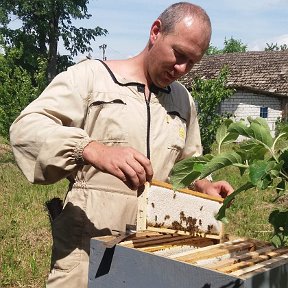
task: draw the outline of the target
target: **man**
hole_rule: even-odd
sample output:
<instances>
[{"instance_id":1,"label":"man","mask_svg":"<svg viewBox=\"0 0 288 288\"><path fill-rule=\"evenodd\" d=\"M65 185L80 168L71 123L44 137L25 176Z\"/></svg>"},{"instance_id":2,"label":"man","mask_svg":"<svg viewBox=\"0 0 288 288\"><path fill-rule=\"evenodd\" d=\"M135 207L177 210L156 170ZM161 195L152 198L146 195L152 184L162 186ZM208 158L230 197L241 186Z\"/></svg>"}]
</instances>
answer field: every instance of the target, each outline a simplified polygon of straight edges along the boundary
<instances>
[{"instance_id":1,"label":"man","mask_svg":"<svg viewBox=\"0 0 288 288\"><path fill-rule=\"evenodd\" d=\"M175 4L166 9L151 26L148 44L140 54L130 59L124 60L103 62L95 60L87 60L71 67L65 72L58 75L39 97L26 108L11 126L11 142L17 162L29 181L36 183L52 183L66 177L71 181L63 212L53 222L53 238L52 269L47 282L47 287L87 287L87 279L90 237L111 234L112 230L125 230L126 224L134 224L136 219L137 201L137 190L153 177L158 180L166 181L174 164L181 159L201 154L201 144L195 106L187 90L175 80L189 72L193 65L201 59L209 45L211 30L209 17L199 6L184 2ZM234 190L226 181L212 183L207 180L200 180L195 182L195 188L203 193L226 196Z\"/></svg>"}]
</instances>

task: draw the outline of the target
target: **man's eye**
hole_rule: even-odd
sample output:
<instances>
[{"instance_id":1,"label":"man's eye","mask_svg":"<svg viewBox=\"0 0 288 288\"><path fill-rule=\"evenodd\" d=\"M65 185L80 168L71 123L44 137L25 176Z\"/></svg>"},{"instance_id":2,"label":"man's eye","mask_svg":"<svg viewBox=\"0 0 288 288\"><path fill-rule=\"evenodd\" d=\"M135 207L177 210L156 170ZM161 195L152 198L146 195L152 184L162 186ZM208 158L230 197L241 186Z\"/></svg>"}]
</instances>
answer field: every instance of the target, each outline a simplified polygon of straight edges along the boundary
<instances>
[{"instance_id":1,"label":"man's eye","mask_svg":"<svg viewBox=\"0 0 288 288\"><path fill-rule=\"evenodd\" d=\"M182 63L186 62L189 67L190 70L194 65L194 60L190 59L184 54L174 49L173 50L174 54L177 59L177 61L178 61Z\"/></svg>"},{"instance_id":2,"label":"man's eye","mask_svg":"<svg viewBox=\"0 0 288 288\"><path fill-rule=\"evenodd\" d=\"M174 48L174 53L176 57L183 57L183 54L182 54L176 50Z\"/></svg>"}]
</instances>

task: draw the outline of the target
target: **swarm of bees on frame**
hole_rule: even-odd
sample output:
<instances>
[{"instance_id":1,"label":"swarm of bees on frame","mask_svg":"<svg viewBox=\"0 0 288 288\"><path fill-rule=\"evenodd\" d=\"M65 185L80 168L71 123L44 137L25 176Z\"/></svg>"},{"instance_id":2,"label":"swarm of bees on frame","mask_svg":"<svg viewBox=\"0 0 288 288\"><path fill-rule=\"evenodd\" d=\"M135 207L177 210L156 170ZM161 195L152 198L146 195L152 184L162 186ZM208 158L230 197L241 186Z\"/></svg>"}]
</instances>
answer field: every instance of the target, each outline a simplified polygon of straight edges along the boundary
<instances>
[{"instance_id":1,"label":"swarm of bees on frame","mask_svg":"<svg viewBox=\"0 0 288 288\"><path fill-rule=\"evenodd\" d=\"M201 219L197 219L190 216L186 216L184 212L185 211L181 211L179 217L179 221L176 221L176 220L172 222L171 227L166 227L177 231L182 231L187 232L191 235L195 236L201 232L200 228L202 225L202 221ZM164 218L164 222L158 223L157 222L157 215L155 215L155 220L156 224L154 224L154 227L160 228L164 226L165 225L165 221L170 219L170 215L166 214ZM208 225L207 229L207 233L211 233L212 229L213 229L213 225ZM155 208L155 204L151 202L152 208ZM200 209L200 212L203 208L203 205ZM176 198L176 193L175 196Z\"/></svg>"}]
</instances>

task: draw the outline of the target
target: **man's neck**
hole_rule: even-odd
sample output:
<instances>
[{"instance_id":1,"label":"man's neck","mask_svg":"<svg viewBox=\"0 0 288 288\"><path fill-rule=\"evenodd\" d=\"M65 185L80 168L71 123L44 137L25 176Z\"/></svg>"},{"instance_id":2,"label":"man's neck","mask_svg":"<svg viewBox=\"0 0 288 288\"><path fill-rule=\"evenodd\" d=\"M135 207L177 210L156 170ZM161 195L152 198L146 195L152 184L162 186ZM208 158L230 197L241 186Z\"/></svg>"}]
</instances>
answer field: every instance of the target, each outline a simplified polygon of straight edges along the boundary
<instances>
[{"instance_id":1,"label":"man's neck","mask_svg":"<svg viewBox=\"0 0 288 288\"><path fill-rule=\"evenodd\" d=\"M150 83L144 59L144 51L136 56L128 59L122 60L109 60L105 62L109 67L112 71L114 73L128 80L129 81L138 82L143 84L148 87L151 83Z\"/></svg>"}]
</instances>

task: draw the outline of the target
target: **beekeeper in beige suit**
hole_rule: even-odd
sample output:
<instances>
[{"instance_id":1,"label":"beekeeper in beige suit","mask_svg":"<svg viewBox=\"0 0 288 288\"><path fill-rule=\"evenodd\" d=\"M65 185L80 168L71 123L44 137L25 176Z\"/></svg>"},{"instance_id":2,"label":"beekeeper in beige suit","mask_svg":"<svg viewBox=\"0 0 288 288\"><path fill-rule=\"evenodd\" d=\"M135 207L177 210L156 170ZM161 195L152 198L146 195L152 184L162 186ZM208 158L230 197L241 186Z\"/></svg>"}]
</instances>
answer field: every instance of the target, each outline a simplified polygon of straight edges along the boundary
<instances>
[{"instance_id":1,"label":"beekeeper in beige suit","mask_svg":"<svg viewBox=\"0 0 288 288\"><path fill-rule=\"evenodd\" d=\"M202 57L209 45L211 30L210 20L206 13L199 7L190 3L176 3L165 10L151 26L148 44L140 54L127 60L111 61L87 60L77 64L57 76L37 99L24 110L11 126L11 142L17 163L29 181L34 183L49 184L67 177L70 183L63 210L53 223L53 238L52 269L47 282L47 287L71 288L87 287L90 237L111 234L113 230L125 231L126 224L134 224L136 220L137 200L137 190L153 177L158 180L166 181L174 163L184 158L201 154L201 141L194 102L186 89L175 80L187 73ZM234 190L226 181L212 182L201 180L195 183L196 189L208 194L225 196Z\"/></svg>"}]
</instances>

